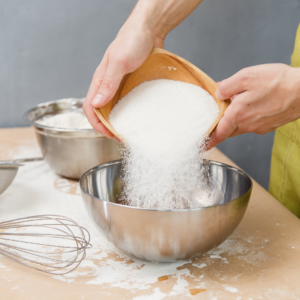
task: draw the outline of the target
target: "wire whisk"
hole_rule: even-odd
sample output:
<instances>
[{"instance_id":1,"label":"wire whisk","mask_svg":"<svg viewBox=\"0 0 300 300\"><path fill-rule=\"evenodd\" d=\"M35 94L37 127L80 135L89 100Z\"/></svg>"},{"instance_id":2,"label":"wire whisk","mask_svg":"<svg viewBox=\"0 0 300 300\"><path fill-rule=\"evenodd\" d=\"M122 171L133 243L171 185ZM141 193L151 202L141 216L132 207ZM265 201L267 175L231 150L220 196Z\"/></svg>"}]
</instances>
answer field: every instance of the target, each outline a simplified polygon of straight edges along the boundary
<instances>
[{"instance_id":1,"label":"wire whisk","mask_svg":"<svg viewBox=\"0 0 300 300\"><path fill-rule=\"evenodd\" d=\"M20 218L8 221L0 222L0 254L1 254L21 264L31 268L37 270L51 274L60 275L66 274L76 269L86 256L86 249L92 247L90 243L90 235L87 229L81 226L70 218L57 215L38 215L28 217Z\"/></svg>"}]
</instances>

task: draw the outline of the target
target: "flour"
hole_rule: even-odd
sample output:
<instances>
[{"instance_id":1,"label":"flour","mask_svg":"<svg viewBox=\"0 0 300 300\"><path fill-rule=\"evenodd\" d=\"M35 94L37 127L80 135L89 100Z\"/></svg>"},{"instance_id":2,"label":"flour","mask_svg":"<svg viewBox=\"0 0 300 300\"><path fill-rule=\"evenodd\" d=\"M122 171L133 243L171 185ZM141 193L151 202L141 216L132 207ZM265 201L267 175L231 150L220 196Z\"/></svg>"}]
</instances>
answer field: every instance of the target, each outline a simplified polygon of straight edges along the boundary
<instances>
[{"instance_id":1,"label":"flour","mask_svg":"<svg viewBox=\"0 0 300 300\"><path fill-rule=\"evenodd\" d=\"M126 141L127 150L124 163L125 164L124 173L125 186L122 199L129 205L138 207L158 209L182 209L212 205L201 191L205 190L205 184L203 180L204 167L201 163L204 153L203 149L205 134L217 117L219 112L218 106L213 98L208 92L197 86L179 81L162 79L145 82L135 88L119 101L110 114L109 120L115 129ZM198 156L200 150L202 155Z\"/></svg>"},{"instance_id":2,"label":"flour","mask_svg":"<svg viewBox=\"0 0 300 300\"><path fill-rule=\"evenodd\" d=\"M92 128L84 114L80 111L76 111L72 112L67 112L48 117L46 117L41 120L36 121L38 124L46 126L51 127L66 129L92 129Z\"/></svg>"},{"instance_id":3,"label":"flour","mask_svg":"<svg viewBox=\"0 0 300 300\"><path fill-rule=\"evenodd\" d=\"M0 221L26 216L44 214L56 214L68 216L87 228L91 234L93 248L89 249L86 258L78 268L72 272L63 276L45 275L33 271L29 271L0 255L0 277L7 290L16 289L16 294L32 290L31 294L35 295L34 289L36 282L36 276L45 276L48 286L53 289L62 286L67 286L73 289L80 286L79 292L88 294L103 299L109 298L124 299L132 299L139 296L143 299L156 299L157 294L163 299L208 299L213 300L242 298L247 300L254 299L280 300L285 299L299 299L299 292L294 284L289 290L285 281L281 280L280 276L273 276L278 270L277 256L267 256L277 251L285 268L293 270L300 246L299 240L283 243L280 248L276 247L278 243L278 236L267 231L263 231L260 235L252 235L250 228L241 227L233 233L229 239L209 253L191 260L184 260L171 263L153 263L135 258L116 248L100 235L88 216L81 197L77 192L71 193L55 187L55 182L60 179L43 160L26 164L20 169L14 181L7 191L0 196ZM23 157L33 157L41 154L35 139L27 139L22 135L18 141L20 145L4 148L1 154L8 159L15 159ZM191 297L189 290L196 288L208 290L199 296ZM219 259L212 259L209 254L217 254L228 259L229 265ZM264 259L257 260L256 254L259 250L264 252ZM157 279L162 276L168 276L168 280L159 283ZM236 294L224 289L228 286L237 289ZM276 233L276 221L269 225ZM292 250L290 246L294 246L297 250ZM180 285L184 285L185 289L180 289ZM259 228L261 224L253 224ZM189 282L188 287L183 280ZM63 184L67 188L67 181ZM79 183L74 181L74 186Z\"/></svg>"},{"instance_id":4,"label":"flour","mask_svg":"<svg viewBox=\"0 0 300 300\"><path fill-rule=\"evenodd\" d=\"M238 291L238 289L234 287L229 286L225 286L225 290L230 292L233 293L237 293Z\"/></svg>"}]
</instances>

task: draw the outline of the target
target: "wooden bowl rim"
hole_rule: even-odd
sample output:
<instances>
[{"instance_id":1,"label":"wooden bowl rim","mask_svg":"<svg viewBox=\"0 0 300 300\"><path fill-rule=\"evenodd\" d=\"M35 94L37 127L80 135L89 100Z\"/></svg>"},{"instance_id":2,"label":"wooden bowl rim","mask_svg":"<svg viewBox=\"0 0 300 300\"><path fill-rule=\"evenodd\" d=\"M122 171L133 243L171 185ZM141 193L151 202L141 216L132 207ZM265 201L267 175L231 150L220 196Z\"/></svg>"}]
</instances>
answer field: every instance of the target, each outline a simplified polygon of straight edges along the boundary
<instances>
[{"instance_id":1,"label":"wooden bowl rim","mask_svg":"<svg viewBox=\"0 0 300 300\"><path fill-rule=\"evenodd\" d=\"M217 90L217 83L211 78L206 74L194 65L188 61L181 57L164 49L155 47L155 49L154 47L149 55L149 56L157 54L162 54L170 56L183 63L193 69L199 74L212 84ZM222 100L222 101L217 98L215 94L211 96L213 96L219 107L219 112L218 116L207 132L205 136L206 140L211 134L214 130L223 116L226 110L230 103L230 99L226 100ZM115 130L108 120L103 116L101 110L103 108L95 108L94 110L97 116L103 124L114 136L120 140L120 141L125 142L125 139L117 132ZM129 75L135 72L135 71L124 76ZM121 100L120 98L118 101Z\"/></svg>"}]
</instances>

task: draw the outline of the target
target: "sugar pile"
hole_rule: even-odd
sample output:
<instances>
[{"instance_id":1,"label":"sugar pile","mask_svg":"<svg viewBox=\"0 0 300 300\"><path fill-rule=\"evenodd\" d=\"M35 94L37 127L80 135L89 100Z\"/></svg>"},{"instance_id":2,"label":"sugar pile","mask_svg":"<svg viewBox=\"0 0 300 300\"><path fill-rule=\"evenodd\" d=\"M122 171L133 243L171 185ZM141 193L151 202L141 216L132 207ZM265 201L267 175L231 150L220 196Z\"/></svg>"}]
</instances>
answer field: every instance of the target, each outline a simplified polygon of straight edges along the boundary
<instances>
[{"instance_id":1,"label":"sugar pile","mask_svg":"<svg viewBox=\"0 0 300 300\"><path fill-rule=\"evenodd\" d=\"M66 129L92 129L92 128L84 114L80 111L75 111L71 112L67 112L48 117L43 118L42 120L38 120L36 123L46 126L59 128Z\"/></svg>"},{"instance_id":2,"label":"sugar pile","mask_svg":"<svg viewBox=\"0 0 300 300\"><path fill-rule=\"evenodd\" d=\"M125 184L122 196L122 200L128 205L136 207L162 209L178 209L207 206L206 197L199 195L203 178L204 167L201 163L203 155L199 154L199 150L203 154L204 136L218 115L219 111L218 106L213 98L208 92L197 86L183 82L163 79L159 79L142 83L121 99L111 112L109 119L113 127L126 141L126 153L124 161L124 180Z\"/></svg>"}]
</instances>

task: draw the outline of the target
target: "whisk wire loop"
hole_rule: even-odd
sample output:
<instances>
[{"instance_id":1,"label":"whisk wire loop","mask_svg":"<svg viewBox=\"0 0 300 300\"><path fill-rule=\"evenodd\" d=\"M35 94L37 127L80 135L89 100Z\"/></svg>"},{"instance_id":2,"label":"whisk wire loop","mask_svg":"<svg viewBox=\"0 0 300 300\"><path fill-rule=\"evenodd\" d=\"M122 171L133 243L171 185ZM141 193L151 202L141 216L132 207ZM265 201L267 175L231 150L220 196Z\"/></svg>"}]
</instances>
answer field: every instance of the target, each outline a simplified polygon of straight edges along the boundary
<instances>
[{"instance_id":1,"label":"whisk wire loop","mask_svg":"<svg viewBox=\"0 0 300 300\"><path fill-rule=\"evenodd\" d=\"M86 256L86 249L93 247L90 243L90 235L87 229L81 226L76 222L70 218L58 215L36 215L38 216L25 217L7 221L0 222L0 254L1 254L21 264L34 269L51 274L60 275L66 274L76 269Z\"/></svg>"}]
</instances>

